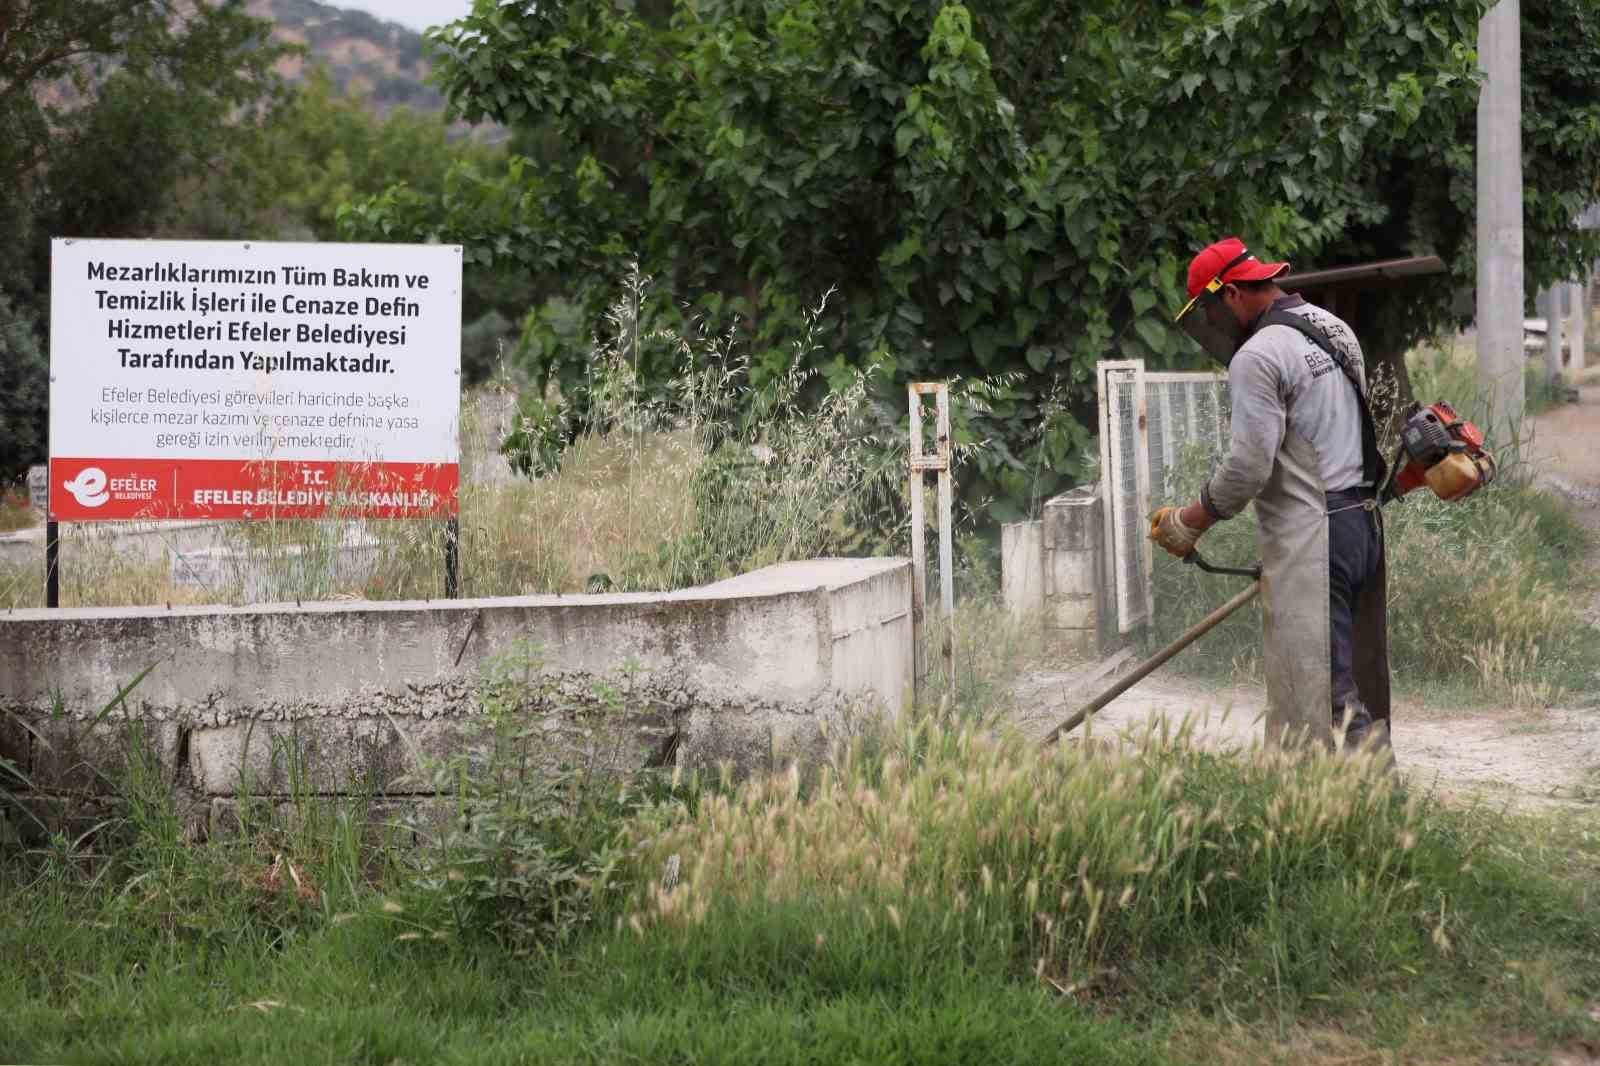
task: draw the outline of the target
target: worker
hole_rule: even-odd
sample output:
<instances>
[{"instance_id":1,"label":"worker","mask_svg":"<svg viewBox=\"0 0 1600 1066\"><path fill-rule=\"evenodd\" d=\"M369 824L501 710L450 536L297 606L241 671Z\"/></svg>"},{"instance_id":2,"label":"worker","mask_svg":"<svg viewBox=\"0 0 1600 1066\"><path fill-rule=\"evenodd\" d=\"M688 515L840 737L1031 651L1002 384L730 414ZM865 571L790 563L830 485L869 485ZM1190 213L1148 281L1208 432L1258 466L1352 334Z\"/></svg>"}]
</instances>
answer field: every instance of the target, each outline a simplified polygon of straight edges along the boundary
<instances>
[{"instance_id":1,"label":"worker","mask_svg":"<svg viewBox=\"0 0 1600 1066\"><path fill-rule=\"evenodd\" d=\"M1389 743L1390 689L1387 644L1384 536L1377 495L1386 474L1369 408L1363 352L1350 326L1326 310L1285 292L1276 283L1290 264L1264 262L1231 236L1195 254L1186 272L1189 301L1178 324L1227 369L1232 412L1229 450L1195 502L1162 508L1152 517L1152 539L1173 556L1186 558L1211 526L1235 517L1254 500L1261 557L1268 744L1319 741L1331 749L1351 750L1364 744L1393 758Z\"/></svg>"}]
</instances>

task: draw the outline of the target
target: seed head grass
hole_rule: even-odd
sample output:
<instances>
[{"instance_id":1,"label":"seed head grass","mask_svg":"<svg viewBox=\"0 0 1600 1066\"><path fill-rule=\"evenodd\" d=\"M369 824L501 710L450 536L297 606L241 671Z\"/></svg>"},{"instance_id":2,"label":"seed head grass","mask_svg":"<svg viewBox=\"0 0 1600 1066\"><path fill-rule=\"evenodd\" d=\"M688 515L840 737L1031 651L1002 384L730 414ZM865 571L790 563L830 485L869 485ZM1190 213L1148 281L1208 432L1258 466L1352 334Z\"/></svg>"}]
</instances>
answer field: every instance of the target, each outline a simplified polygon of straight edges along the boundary
<instances>
[{"instance_id":1,"label":"seed head grass","mask_svg":"<svg viewBox=\"0 0 1600 1066\"><path fill-rule=\"evenodd\" d=\"M1188 744L1187 730L1151 726L1123 737L1115 746L1070 743L1042 750L988 730L960 730L925 721L907 726L880 755L853 744L809 780L796 769L703 798L695 809L630 828L636 884L616 925L639 938L666 938L686 968L722 966L721 951L751 950L750 937L779 939L764 945L804 967L852 967L868 954L874 966L1005 965L1071 985L1094 981L1105 971L1197 939L1219 945L1311 894L1332 894L1377 921L1414 916L1420 900L1433 900L1426 872L1446 844L1427 827L1428 806L1370 755L1339 759L1261 747L1239 758L1202 754ZM1449 912L1422 931L1441 952L1449 949ZM650 875L674 858L681 875L669 887Z\"/></svg>"}]
</instances>

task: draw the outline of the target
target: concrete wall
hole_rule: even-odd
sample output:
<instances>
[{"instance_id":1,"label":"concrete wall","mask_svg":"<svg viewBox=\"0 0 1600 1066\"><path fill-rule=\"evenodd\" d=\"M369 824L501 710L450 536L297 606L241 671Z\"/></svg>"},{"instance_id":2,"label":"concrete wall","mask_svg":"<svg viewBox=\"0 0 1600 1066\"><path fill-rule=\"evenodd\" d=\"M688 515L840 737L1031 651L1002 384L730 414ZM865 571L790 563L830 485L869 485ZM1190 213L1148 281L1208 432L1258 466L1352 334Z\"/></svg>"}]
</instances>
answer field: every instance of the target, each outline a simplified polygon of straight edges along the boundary
<instances>
[{"instance_id":1,"label":"concrete wall","mask_svg":"<svg viewBox=\"0 0 1600 1066\"><path fill-rule=\"evenodd\" d=\"M619 768L663 763L712 768L727 759L744 772L765 766L771 756L818 754L826 728L862 707L900 711L912 685L911 568L908 561L879 559L787 563L714 585L666 595L608 594L423 602L344 602L291 606L26 610L0 614L0 749L40 785L94 787L91 767L115 764L130 727L138 728L172 786L200 798L290 791L412 793L431 790L418 776L419 757L455 753L481 733L485 676L507 676L514 712L547 737L550 756L600 747ZM119 707L89 729L102 707L149 666L151 670Z\"/></svg>"},{"instance_id":2,"label":"concrete wall","mask_svg":"<svg viewBox=\"0 0 1600 1066\"><path fill-rule=\"evenodd\" d=\"M1002 532L1002 585L1005 600L1014 617L1038 616L1049 648L1086 656L1108 651L1117 631L1109 554L1105 547L1099 487L1087 485L1046 501L1040 520L1004 525Z\"/></svg>"}]
</instances>

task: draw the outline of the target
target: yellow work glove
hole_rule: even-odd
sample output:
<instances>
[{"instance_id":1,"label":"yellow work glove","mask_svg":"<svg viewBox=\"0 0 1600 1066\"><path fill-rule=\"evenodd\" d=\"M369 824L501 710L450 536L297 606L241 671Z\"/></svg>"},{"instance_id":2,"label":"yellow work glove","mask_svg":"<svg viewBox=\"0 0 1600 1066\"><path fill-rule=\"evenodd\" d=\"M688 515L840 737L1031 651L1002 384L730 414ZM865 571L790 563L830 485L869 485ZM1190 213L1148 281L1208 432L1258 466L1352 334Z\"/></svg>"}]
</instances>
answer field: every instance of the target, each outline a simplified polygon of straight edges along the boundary
<instances>
[{"instance_id":1,"label":"yellow work glove","mask_svg":"<svg viewBox=\"0 0 1600 1066\"><path fill-rule=\"evenodd\" d=\"M1166 506L1159 509L1152 517L1150 539L1176 558L1184 559L1194 551L1197 542L1204 531L1195 529L1185 524L1181 517L1181 508L1176 506Z\"/></svg>"}]
</instances>

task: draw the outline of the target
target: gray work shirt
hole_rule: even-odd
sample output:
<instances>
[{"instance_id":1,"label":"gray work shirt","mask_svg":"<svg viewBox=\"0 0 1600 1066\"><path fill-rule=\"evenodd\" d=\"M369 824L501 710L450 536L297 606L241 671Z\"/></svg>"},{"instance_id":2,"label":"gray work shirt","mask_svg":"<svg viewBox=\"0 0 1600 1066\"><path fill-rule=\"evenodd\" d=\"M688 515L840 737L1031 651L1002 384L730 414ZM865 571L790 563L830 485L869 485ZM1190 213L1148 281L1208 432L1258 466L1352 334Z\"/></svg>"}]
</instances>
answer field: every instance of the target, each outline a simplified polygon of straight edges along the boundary
<instances>
[{"instance_id":1,"label":"gray work shirt","mask_svg":"<svg viewBox=\"0 0 1600 1066\"><path fill-rule=\"evenodd\" d=\"M1201 498L1213 517L1224 519L1237 515L1267 484L1287 430L1306 440L1317 453L1324 490L1330 492L1364 485L1361 416L1355 389L1333 359L1305 334L1287 325L1268 325L1251 335L1228 366L1231 408L1231 439L1228 455L1206 486ZM1363 353L1353 331L1342 320L1296 295L1275 300L1272 308L1302 315L1319 327L1346 358L1366 388Z\"/></svg>"}]
</instances>

